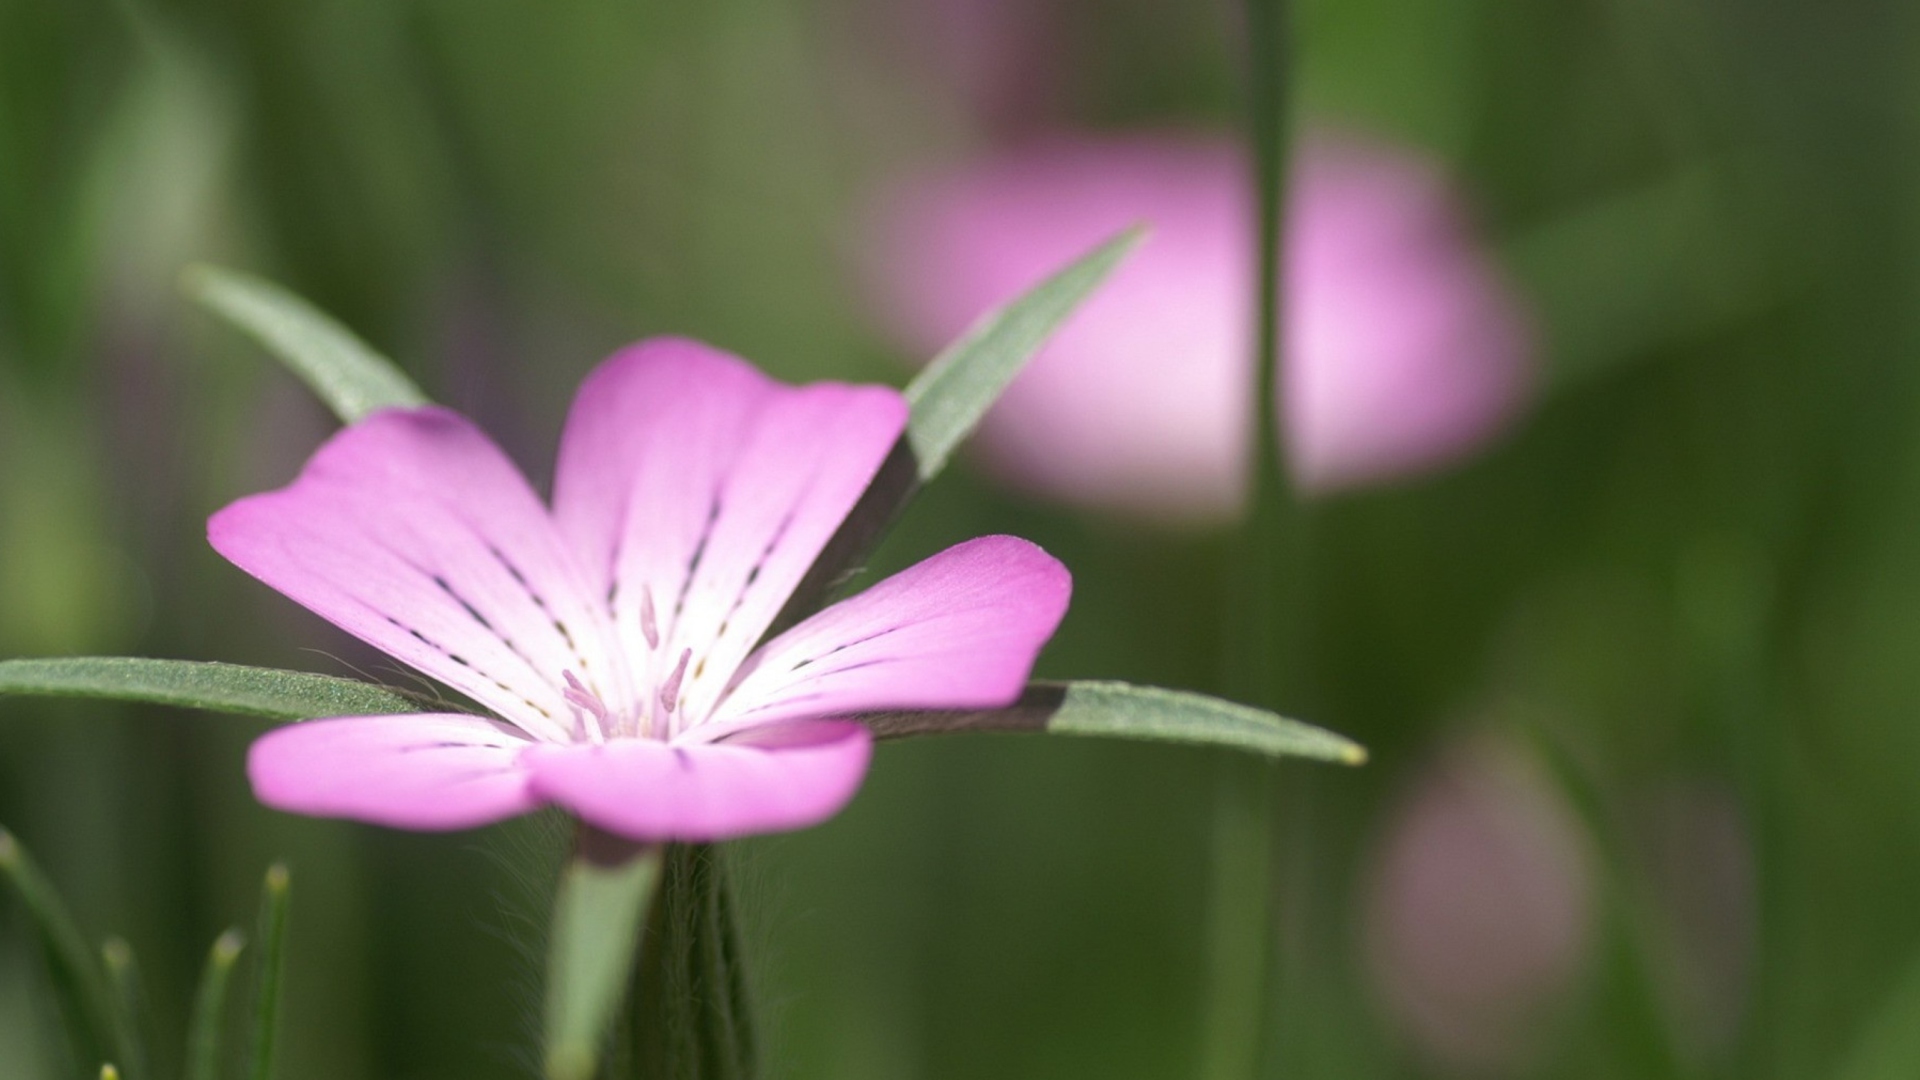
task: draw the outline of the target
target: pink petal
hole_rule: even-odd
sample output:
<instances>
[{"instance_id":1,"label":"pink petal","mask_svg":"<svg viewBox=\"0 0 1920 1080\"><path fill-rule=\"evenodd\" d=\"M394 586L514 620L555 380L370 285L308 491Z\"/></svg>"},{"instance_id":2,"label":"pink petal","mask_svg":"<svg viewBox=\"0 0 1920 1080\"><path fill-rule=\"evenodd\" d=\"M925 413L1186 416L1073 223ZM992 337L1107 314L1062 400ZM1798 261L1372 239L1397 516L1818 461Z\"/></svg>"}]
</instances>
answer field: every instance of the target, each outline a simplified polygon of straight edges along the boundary
<instances>
[{"instance_id":1,"label":"pink petal","mask_svg":"<svg viewBox=\"0 0 1920 1080\"><path fill-rule=\"evenodd\" d=\"M533 734L568 739L574 722L563 697L563 672L572 671L605 701L625 700L624 676L606 650L610 636L575 559L559 538L543 505L505 455L467 420L445 409L386 410L340 432L321 447L292 486L241 500L216 513L208 525L211 545L241 568L357 637L475 699Z\"/></svg>"},{"instance_id":2,"label":"pink petal","mask_svg":"<svg viewBox=\"0 0 1920 1080\"><path fill-rule=\"evenodd\" d=\"M647 682L659 686L686 648L696 660L683 685L685 715L704 715L867 486L903 430L908 409L897 391L824 382L797 389L767 378L742 360L692 341L656 338L618 353L593 373L578 393L563 437L555 483L555 511L560 527L590 568L596 595L609 597L623 650L648 670ZM642 618L649 600L656 615L657 644L649 641Z\"/></svg>"},{"instance_id":3,"label":"pink petal","mask_svg":"<svg viewBox=\"0 0 1920 1080\"><path fill-rule=\"evenodd\" d=\"M707 724L693 730L694 737L713 737L759 724L808 716L831 716L885 709L940 709L996 707L1010 703L1021 693L1037 655L1063 618L1071 590L1071 576L1059 562L1030 542L1009 536L987 536L957 545L813 616L767 644L748 663L738 683Z\"/></svg>"},{"instance_id":4,"label":"pink petal","mask_svg":"<svg viewBox=\"0 0 1920 1080\"><path fill-rule=\"evenodd\" d=\"M420 714L315 720L274 729L253 743L248 755L248 773L257 798L268 806L299 814L350 819L398 828L435 831L470 828L527 812L539 804L528 789L527 771L518 763L522 751L535 744L509 725L465 714Z\"/></svg>"},{"instance_id":5,"label":"pink petal","mask_svg":"<svg viewBox=\"0 0 1920 1080\"><path fill-rule=\"evenodd\" d=\"M811 722L770 731L764 746L749 740L721 743L669 743L647 739L617 739L600 745L539 745L527 755L534 792L602 829L639 841L714 841L812 826L836 814L852 797L864 775L871 753L871 735L859 723Z\"/></svg>"}]
</instances>

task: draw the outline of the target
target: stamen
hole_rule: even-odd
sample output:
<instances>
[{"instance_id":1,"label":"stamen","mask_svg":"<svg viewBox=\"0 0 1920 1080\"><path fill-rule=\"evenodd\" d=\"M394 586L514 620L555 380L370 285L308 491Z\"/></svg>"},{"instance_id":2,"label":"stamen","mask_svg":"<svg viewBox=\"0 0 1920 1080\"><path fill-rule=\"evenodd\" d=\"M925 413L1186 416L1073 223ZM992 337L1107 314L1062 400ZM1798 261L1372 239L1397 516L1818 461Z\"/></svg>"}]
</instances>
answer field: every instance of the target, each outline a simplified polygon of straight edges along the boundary
<instances>
[{"instance_id":1,"label":"stamen","mask_svg":"<svg viewBox=\"0 0 1920 1080\"><path fill-rule=\"evenodd\" d=\"M659 700L664 715L670 715L676 707L682 681L687 669L691 655L691 648L686 648L683 652L674 670L661 688Z\"/></svg>"},{"instance_id":2,"label":"stamen","mask_svg":"<svg viewBox=\"0 0 1920 1080\"><path fill-rule=\"evenodd\" d=\"M596 741L603 741L610 733L610 713L604 702L580 681L570 669L562 673L567 685L563 695L573 712L580 739L591 737ZM587 732L583 712L594 717L595 731Z\"/></svg>"},{"instance_id":3,"label":"stamen","mask_svg":"<svg viewBox=\"0 0 1920 1080\"><path fill-rule=\"evenodd\" d=\"M653 598L649 587L643 586L641 606L641 627L649 648L658 648L660 641Z\"/></svg>"}]
</instances>

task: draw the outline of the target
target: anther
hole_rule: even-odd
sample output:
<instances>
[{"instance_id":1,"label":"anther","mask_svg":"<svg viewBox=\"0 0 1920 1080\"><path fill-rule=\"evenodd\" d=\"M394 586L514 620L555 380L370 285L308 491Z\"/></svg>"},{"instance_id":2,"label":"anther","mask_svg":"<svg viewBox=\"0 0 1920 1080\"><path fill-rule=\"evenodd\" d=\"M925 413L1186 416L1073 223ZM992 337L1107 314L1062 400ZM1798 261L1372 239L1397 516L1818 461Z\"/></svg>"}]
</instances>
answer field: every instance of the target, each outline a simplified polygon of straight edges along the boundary
<instances>
[{"instance_id":1,"label":"anther","mask_svg":"<svg viewBox=\"0 0 1920 1080\"><path fill-rule=\"evenodd\" d=\"M683 652L675 668L661 688L659 700L663 713L669 714L675 709L682 681L687 669L691 655L691 648L686 648Z\"/></svg>"},{"instance_id":2,"label":"anther","mask_svg":"<svg viewBox=\"0 0 1920 1080\"><path fill-rule=\"evenodd\" d=\"M660 641L653 598L649 587L643 586L641 602L641 627L649 648L658 648Z\"/></svg>"},{"instance_id":3,"label":"anther","mask_svg":"<svg viewBox=\"0 0 1920 1080\"><path fill-rule=\"evenodd\" d=\"M563 671L563 678L567 685L562 696L573 711L577 726L584 730L580 734L585 735L585 720L583 712L592 716L601 737L605 737L610 732L609 711L603 701L581 682L571 670Z\"/></svg>"}]
</instances>

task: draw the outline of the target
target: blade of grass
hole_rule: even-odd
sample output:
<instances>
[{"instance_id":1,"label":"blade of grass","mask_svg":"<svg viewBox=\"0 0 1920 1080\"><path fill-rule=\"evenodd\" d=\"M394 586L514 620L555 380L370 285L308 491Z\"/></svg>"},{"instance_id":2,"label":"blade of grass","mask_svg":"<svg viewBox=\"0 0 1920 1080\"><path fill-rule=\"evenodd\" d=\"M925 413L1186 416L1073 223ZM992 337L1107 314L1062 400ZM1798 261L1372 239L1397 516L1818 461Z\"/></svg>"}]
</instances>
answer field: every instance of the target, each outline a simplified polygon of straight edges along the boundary
<instances>
[{"instance_id":1,"label":"blade of grass","mask_svg":"<svg viewBox=\"0 0 1920 1080\"><path fill-rule=\"evenodd\" d=\"M658 845L636 846L583 827L578 851L565 869L556 898L549 957L546 1008L545 1076L550 1080L590 1080L595 1075L613 1018L626 994L641 937L641 924L660 879L662 850Z\"/></svg>"},{"instance_id":2,"label":"blade of grass","mask_svg":"<svg viewBox=\"0 0 1920 1080\"><path fill-rule=\"evenodd\" d=\"M1598 981L1614 1028L1617 1051L1628 1059L1635 1075L1653 1080L1685 1077L1689 1072L1678 1034L1660 998L1657 982L1660 960L1666 951L1656 930L1654 904L1638 886L1639 879L1625 833L1599 784L1551 731L1536 723L1522 728L1592 841L1597 860L1604 970Z\"/></svg>"},{"instance_id":3,"label":"blade of grass","mask_svg":"<svg viewBox=\"0 0 1920 1080\"><path fill-rule=\"evenodd\" d=\"M215 266L197 265L184 272L181 285L188 296L254 338L306 384L348 425L379 409L389 407L414 407L429 404L427 396L394 364L330 316L297 295L263 278Z\"/></svg>"},{"instance_id":4,"label":"blade of grass","mask_svg":"<svg viewBox=\"0 0 1920 1080\"><path fill-rule=\"evenodd\" d=\"M52 993L62 1019L74 1065L84 1068L115 1056L117 1046L110 994L91 950L48 879L17 839L8 831L0 827L0 876L6 877L21 900L45 958Z\"/></svg>"},{"instance_id":5,"label":"blade of grass","mask_svg":"<svg viewBox=\"0 0 1920 1080\"><path fill-rule=\"evenodd\" d=\"M285 935L290 894L290 876L285 864L276 863L268 869L264 879L258 927L254 990L254 1019L248 1075L253 1080L270 1080L276 1043L280 994L284 963Z\"/></svg>"},{"instance_id":6,"label":"blade of grass","mask_svg":"<svg viewBox=\"0 0 1920 1080\"><path fill-rule=\"evenodd\" d=\"M226 1000L232 972L245 944L244 934L237 928L230 928L219 936L210 948L192 1007L183 1080L218 1080L224 1045L223 1035Z\"/></svg>"},{"instance_id":7,"label":"blade of grass","mask_svg":"<svg viewBox=\"0 0 1920 1080\"><path fill-rule=\"evenodd\" d=\"M112 1001L122 1070L129 1080L145 1080L148 1076L148 1048L151 1044L151 1015L141 973L133 950L125 940L116 937L106 940L101 951Z\"/></svg>"},{"instance_id":8,"label":"blade of grass","mask_svg":"<svg viewBox=\"0 0 1920 1080\"><path fill-rule=\"evenodd\" d=\"M11 694L80 697L142 702L284 720L442 710L446 707L368 682L306 673L220 663L123 657L70 657L66 658L0 660L0 696Z\"/></svg>"}]
</instances>

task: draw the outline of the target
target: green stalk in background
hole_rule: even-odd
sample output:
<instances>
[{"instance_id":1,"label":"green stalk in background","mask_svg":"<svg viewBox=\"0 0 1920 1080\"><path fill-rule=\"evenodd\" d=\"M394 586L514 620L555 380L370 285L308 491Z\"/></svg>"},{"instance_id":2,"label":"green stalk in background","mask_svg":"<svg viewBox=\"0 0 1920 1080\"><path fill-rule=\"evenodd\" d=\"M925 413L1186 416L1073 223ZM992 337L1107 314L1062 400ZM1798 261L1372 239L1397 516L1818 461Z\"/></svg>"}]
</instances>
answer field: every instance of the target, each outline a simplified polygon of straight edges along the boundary
<instances>
[{"instance_id":1,"label":"green stalk in background","mask_svg":"<svg viewBox=\"0 0 1920 1080\"><path fill-rule=\"evenodd\" d=\"M129 1080L146 1080L149 1076L147 1048L152 1043L149 1006L139 966L131 946L123 939L117 937L106 940L101 951L117 1023L122 1033L122 1068Z\"/></svg>"},{"instance_id":2,"label":"green stalk in background","mask_svg":"<svg viewBox=\"0 0 1920 1080\"><path fill-rule=\"evenodd\" d=\"M1289 117L1287 85L1290 65L1288 13L1284 0L1247 0L1245 24L1248 42L1248 122L1256 208L1257 289L1253 397L1247 500L1228 595L1228 631L1223 659L1227 695L1262 708L1277 707L1282 687L1295 682L1285 673L1299 666L1300 572L1304 565L1304 520L1288 481L1281 428L1282 262ZM1266 1058L1270 998L1276 986L1273 889L1272 776L1265 763L1225 762L1217 794L1208 905L1208 966L1200 1075L1205 1080L1239 1080L1258 1075Z\"/></svg>"},{"instance_id":3,"label":"green stalk in background","mask_svg":"<svg viewBox=\"0 0 1920 1080\"><path fill-rule=\"evenodd\" d=\"M0 827L0 879L9 883L25 908L29 926L39 942L46 963L50 989L60 1017L71 1066L85 1070L111 1059L127 1060L127 1033L119 1023L112 993L95 961L93 952L51 883L17 839L8 831Z\"/></svg>"},{"instance_id":4,"label":"green stalk in background","mask_svg":"<svg viewBox=\"0 0 1920 1080\"><path fill-rule=\"evenodd\" d=\"M183 1080L219 1080L223 1043L222 1034L225 1005L231 973L245 944L244 935L236 928L230 928L219 936L210 949L194 1000L188 1034L187 1053Z\"/></svg>"},{"instance_id":5,"label":"green stalk in background","mask_svg":"<svg viewBox=\"0 0 1920 1080\"><path fill-rule=\"evenodd\" d=\"M285 935L290 888L290 876L285 864L275 863L267 872L264 881L257 936L256 971L254 1009L254 1027L248 1076L253 1080L271 1080L278 1023L278 1011L284 959Z\"/></svg>"}]
</instances>

